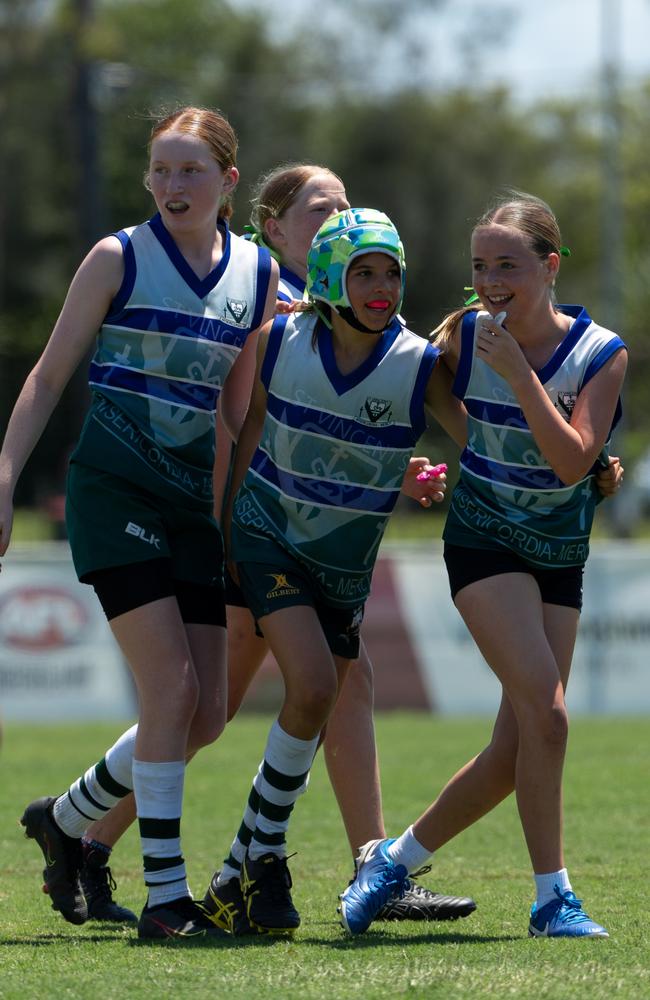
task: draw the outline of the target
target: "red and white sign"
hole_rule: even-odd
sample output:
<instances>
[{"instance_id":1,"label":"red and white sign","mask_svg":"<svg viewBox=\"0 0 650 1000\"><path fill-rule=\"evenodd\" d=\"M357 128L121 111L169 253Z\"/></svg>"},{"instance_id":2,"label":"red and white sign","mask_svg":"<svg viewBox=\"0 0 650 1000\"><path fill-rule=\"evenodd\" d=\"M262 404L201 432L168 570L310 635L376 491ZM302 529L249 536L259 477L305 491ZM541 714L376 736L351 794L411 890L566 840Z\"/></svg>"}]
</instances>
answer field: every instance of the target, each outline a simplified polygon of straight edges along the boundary
<instances>
[{"instance_id":1,"label":"red and white sign","mask_svg":"<svg viewBox=\"0 0 650 1000\"><path fill-rule=\"evenodd\" d=\"M92 589L77 582L66 543L57 543L44 549L9 552L0 575L0 714L11 720L131 719L137 712L130 676ZM378 562L362 631L375 673L375 702L377 709L419 709L449 715L494 715L500 702L500 686L477 649L450 598L439 541L428 546L386 545ZM573 714L650 714L650 672L646 650L650 633L650 545L622 543L594 543L585 574L584 602L567 701ZM281 703L283 684L275 662L268 657L243 706L276 711Z\"/></svg>"},{"instance_id":2,"label":"red and white sign","mask_svg":"<svg viewBox=\"0 0 650 1000\"><path fill-rule=\"evenodd\" d=\"M4 558L0 582L0 713L4 718L37 721L68 720L127 719L136 713L134 693L129 673L92 589L77 581L66 542L13 550Z\"/></svg>"},{"instance_id":3,"label":"red and white sign","mask_svg":"<svg viewBox=\"0 0 650 1000\"><path fill-rule=\"evenodd\" d=\"M82 601L66 587L59 585L42 586L28 585L11 588L7 593L0 595L0 643L6 647L27 651L54 651L84 640L84 632L89 624L90 617Z\"/></svg>"}]
</instances>

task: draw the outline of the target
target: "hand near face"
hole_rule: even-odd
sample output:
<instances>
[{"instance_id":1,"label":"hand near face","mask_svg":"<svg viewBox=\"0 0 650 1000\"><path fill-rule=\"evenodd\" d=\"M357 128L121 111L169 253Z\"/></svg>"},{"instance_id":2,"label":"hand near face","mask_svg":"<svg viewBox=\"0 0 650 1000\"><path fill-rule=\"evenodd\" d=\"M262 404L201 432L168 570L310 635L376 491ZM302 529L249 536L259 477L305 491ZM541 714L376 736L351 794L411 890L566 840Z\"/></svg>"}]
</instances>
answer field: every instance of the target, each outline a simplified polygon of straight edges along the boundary
<instances>
[{"instance_id":1,"label":"hand near face","mask_svg":"<svg viewBox=\"0 0 650 1000\"><path fill-rule=\"evenodd\" d=\"M477 355L511 384L518 377L529 371L530 367L519 345L506 328L499 323L489 315L482 315L478 321L478 333L476 341Z\"/></svg>"}]
</instances>

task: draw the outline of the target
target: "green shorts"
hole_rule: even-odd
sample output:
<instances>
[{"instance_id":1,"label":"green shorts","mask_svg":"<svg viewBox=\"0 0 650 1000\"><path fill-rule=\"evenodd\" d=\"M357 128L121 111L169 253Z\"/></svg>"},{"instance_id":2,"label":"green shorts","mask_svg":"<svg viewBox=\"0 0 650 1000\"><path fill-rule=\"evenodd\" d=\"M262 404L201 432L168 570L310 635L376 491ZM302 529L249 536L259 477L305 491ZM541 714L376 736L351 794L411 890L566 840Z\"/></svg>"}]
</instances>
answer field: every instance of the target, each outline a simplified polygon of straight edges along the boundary
<instances>
[{"instance_id":1,"label":"green shorts","mask_svg":"<svg viewBox=\"0 0 650 1000\"><path fill-rule=\"evenodd\" d=\"M260 620L278 610L298 605L314 607L329 648L333 654L351 660L359 658L360 631L364 610L364 603L351 607L336 607L323 601L307 570L272 539L255 536L255 561L249 560L237 563L239 583L247 605L254 617L259 635L263 634L259 624Z\"/></svg>"},{"instance_id":2,"label":"green shorts","mask_svg":"<svg viewBox=\"0 0 650 1000\"><path fill-rule=\"evenodd\" d=\"M66 523L75 569L80 580L96 571L164 558L171 560L173 579L211 586L223 583L223 544L220 530L209 510L194 509L173 504L120 477L73 462L68 471L66 506Z\"/></svg>"}]
</instances>

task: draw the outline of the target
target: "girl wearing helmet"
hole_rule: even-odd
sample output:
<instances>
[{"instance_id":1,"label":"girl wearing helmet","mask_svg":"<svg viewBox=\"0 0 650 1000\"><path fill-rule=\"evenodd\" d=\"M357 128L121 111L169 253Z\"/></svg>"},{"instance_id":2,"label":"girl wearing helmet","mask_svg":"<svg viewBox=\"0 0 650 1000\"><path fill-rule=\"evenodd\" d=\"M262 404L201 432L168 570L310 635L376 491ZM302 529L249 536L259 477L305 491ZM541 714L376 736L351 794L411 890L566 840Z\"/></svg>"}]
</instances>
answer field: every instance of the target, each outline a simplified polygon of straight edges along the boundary
<instances>
[{"instance_id":1,"label":"girl wearing helmet","mask_svg":"<svg viewBox=\"0 0 650 1000\"><path fill-rule=\"evenodd\" d=\"M279 300L295 303L303 298L307 276L307 257L313 236L327 217L350 207L341 179L325 167L306 163L280 166L260 180L253 202L250 231L252 240L269 248L280 264ZM327 727L322 750L354 858L359 845L384 829L373 717L373 669L361 638L359 655L348 675ZM268 642L260 634L241 590L227 575L229 689L228 694L228 718L234 717L248 688L268 652ZM251 833L244 820L222 866L214 873L204 899L204 907L218 925L240 934L253 930L245 917L240 887L241 865ZM423 919L446 920L468 915L476 908L472 899L433 892L422 885L410 884L403 898L385 909L381 919ZM412 459L402 490L422 502L423 494L415 475L428 465L426 458ZM230 470L215 471L215 479L225 486ZM439 484L432 484L431 495L443 496Z\"/></svg>"},{"instance_id":2,"label":"girl wearing helmet","mask_svg":"<svg viewBox=\"0 0 650 1000\"><path fill-rule=\"evenodd\" d=\"M252 834L242 866L241 885L248 922L259 930L286 934L300 924L291 899L285 840L291 810L307 779L317 745L351 661L359 654L359 631L379 543L397 496L414 446L425 426L424 406L433 402L438 350L405 329L398 316L404 292L405 266L403 247L393 223L382 213L367 209L349 209L330 217L316 234L308 255L307 290L313 309L278 317L263 330L251 403L238 445L225 521L232 565L250 608L279 665L285 682L285 698L278 718L271 729L263 759L248 800L244 824ZM463 417L449 393L439 393L447 411L437 414L448 429L459 427Z\"/></svg>"}]
</instances>

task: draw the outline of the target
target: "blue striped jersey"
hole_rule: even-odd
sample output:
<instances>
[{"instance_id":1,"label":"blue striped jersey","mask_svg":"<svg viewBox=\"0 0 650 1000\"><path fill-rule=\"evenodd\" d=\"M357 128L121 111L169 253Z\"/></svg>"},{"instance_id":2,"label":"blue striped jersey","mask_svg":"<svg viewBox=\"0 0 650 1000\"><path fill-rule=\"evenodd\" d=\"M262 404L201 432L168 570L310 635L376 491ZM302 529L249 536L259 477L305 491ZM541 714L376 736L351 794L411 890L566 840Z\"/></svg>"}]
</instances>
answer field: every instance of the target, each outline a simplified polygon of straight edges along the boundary
<instances>
[{"instance_id":1,"label":"blue striped jersey","mask_svg":"<svg viewBox=\"0 0 650 1000\"><path fill-rule=\"evenodd\" d=\"M278 299L289 302L293 300L302 300L304 296L306 282L282 263L280 269L278 292Z\"/></svg>"},{"instance_id":2,"label":"blue striped jersey","mask_svg":"<svg viewBox=\"0 0 650 1000\"><path fill-rule=\"evenodd\" d=\"M116 233L124 254L124 279L98 334L96 350L90 366L91 406L72 460L113 472L178 502L209 506L212 501L212 472L215 444L215 412L220 392L251 331L260 326L269 283L271 258L267 251L231 233L220 219L225 247L219 264L202 280L196 276L157 215L148 222Z\"/></svg>"},{"instance_id":3,"label":"blue striped jersey","mask_svg":"<svg viewBox=\"0 0 650 1000\"><path fill-rule=\"evenodd\" d=\"M462 319L460 360L452 391L464 402L468 415L468 443L461 456L459 481L453 493L443 536L449 543L471 547L505 546L532 564L550 568L584 564L588 554L589 539L595 508L601 497L594 482L598 462L580 482L567 486L557 476L536 443L509 383L476 354L476 337L482 313L469 312ZM582 306L558 306L559 310L573 318L570 328L548 362L536 373L549 399L565 421L569 421L579 392L613 355L625 345L616 334L594 323ZM616 425L621 413L619 401L611 430ZM607 465L607 444L598 461Z\"/></svg>"},{"instance_id":4,"label":"blue striped jersey","mask_svg":"<svg viewBox=\"0 0 650 1000\"><path fill-rule=\"evenodd\" d=\"M424 392L439 353L427 341L404 329L396 319L378 338L372 354L355 370L343 376L337 367L330 329L312 312L277 317L272 327L260 376L267 391L267 409L260 442L233 506L233 556L241 561L253 558L255 536L270 536L307 570L324 602L337 606L356 606L368 596L376 554L388 519L395 504L412 451L425 426Z\"/></svg>"}]
</instances>

